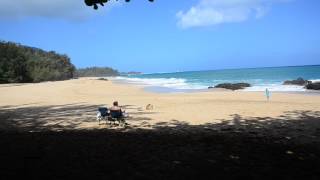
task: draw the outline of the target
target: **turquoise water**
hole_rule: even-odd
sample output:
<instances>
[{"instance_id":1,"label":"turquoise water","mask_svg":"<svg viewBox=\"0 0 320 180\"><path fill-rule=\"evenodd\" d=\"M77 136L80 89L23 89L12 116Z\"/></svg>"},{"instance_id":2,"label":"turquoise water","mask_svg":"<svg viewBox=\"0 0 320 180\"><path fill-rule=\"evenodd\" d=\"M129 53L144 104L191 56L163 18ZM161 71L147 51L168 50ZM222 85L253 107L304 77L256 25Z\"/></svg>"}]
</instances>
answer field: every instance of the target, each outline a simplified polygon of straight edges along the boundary
<instances>
[{"instance_id":1,"label":"turquoise water","mask_svg":"<svg viewBox=\"0 0 320 180\"><path fill-rule=\"evenodd\" d=\"M261 68L239 69L218 70L206 71L183 72L167 73L144 74L125 77L119 77L116 79L126 81L130 83L142 84L142 85L182 90L199 89L206 89L210 86L216 85L220 83L228 83L245 82L249 83L253 86L244 90L249 91L262 91L266 88L275 91L304 91L303 87L297 86L282 85L283 81L296 79L299 77L314 81L320 81L320 65L316 66L306 66L284 67Z\"/></svg>"}]
</instances>

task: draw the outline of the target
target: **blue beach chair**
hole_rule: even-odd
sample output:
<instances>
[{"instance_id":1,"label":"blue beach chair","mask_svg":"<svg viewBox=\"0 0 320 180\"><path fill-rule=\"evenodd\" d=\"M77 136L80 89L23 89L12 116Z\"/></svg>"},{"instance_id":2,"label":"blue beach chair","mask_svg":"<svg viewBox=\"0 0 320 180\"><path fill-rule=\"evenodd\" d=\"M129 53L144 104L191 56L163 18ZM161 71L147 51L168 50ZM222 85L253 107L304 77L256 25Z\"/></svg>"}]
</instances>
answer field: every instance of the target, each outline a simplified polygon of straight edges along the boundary
<instances>
[{"instance_id":1,"label":"blue beach chair","mask_svg":"<svg viewBox=\"0 0 320 180\"><path fill-rule=\"evenodd\" d=\"M120 110L110 110L110 115L108 119L109 121L113 122L118 121L119 125L124 125L126 124L124 115L122 111Z\"/></svg>"},{"instance_id":2,"label":"blue beach chair","mask_svg":"<svg viewBox=\"0 0 320 180\"><path fill-rule=\"evenodd\" d=\"M103 107L99 107L98 109L97 116L97 120L99 121L99 125L100 125L100 121L105 120L107 124L108 117L110 114L108 112L108 108Z\"/></svg>"}]
</instances>

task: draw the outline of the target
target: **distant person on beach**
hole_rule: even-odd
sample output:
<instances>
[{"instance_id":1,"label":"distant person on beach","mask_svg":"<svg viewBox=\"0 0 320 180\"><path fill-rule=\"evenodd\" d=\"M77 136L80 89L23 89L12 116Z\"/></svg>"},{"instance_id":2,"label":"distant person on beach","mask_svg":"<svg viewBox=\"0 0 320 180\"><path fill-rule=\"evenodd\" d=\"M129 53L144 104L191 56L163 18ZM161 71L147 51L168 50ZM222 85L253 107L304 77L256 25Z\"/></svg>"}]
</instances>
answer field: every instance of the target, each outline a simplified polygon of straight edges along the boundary
<instances>
[{"instance_id":1,"label":"distant person on beach","mask_svg":"<svg viewBox=\"0 0 320 180\"><path fill-rule=\"evenodd\" d=\"M268 88L266 88L265 93L266 96L268 101L269 101L270 97L271 93L270 95L270 92Z\"/></svg>"}]
</instances>

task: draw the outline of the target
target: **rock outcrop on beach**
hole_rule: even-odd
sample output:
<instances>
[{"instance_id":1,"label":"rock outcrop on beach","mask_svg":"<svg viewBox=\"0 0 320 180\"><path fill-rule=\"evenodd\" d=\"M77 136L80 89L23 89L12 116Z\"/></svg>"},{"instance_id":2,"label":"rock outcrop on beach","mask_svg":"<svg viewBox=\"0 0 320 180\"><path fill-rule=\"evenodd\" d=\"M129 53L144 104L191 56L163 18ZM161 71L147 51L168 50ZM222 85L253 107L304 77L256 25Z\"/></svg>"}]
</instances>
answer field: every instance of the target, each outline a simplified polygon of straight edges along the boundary
<instances>
[{"instance_id":1,"label":"rock outcrop on beach","mask_svg":"<svg viewBox=\"0 0 320 180\"><path fill-rule=\"evenodd\" d=\"M222 83L224 84L219 84L213 87L216 88L222 88L226 89L235 90L243 89L247 87L251 87L251 85L247 83Z\"/></svg>"},{"instance_id":2,"label":"rock outcrop on beach","mask_svg":"<svg viewBox=\"0 0 320 180\"><path fill-rule=\"evenodd\" d=\"M295 79L297 80L288 80L283 83L283 85L294 85L305 86L309 84L310 83L312 82L307 80L306 80L300 77L300 78Z\"/></svg>"},{"instance_id":3,"label":"rock outcrop on beach","mask_svg":"<svg viewBox=\"0 0 320 180\"><path fill-rule=\"evenodd\" d=\"M96 80L108 81L108 79L106 78L99 78Z\"/></svg>"},{"instance_id":4,"label":"rock outcrop on beach","mask_svg":"<svg viewBox=\"0 0 320 180\"><path fill-rule=\"evenodd\" d=\"M320 82L316 82L312 83L313 82L309 83L305 86L306 89L313 90L320 90Z\"/></svg>"},{"instance_id":5,"label":"rock outcrop on beach","mask_svg":"<svg viewBox=\"0 0 320 180\"><path fill-rule=\"evenodd\" d=\"M288 80L283 83L283 85L296 85L303 86L306 88L304 89L313 90L320 90L320 82L314 82L306 80L300 77L301 78L299 78L295 80Z\"/></svg>"}]
</instances>

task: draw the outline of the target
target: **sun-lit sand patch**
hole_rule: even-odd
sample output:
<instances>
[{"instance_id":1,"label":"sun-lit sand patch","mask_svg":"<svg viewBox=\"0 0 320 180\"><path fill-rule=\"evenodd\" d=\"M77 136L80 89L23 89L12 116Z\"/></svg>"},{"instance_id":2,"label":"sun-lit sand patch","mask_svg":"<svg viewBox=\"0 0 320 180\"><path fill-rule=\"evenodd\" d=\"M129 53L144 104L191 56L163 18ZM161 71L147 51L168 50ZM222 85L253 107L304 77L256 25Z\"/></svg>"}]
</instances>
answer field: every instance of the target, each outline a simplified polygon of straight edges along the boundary
<instances>
[{"instance_id":1,"label":"sun-lit sand patch","mask_svg":"<svg viewBox=\"0 0 320 180\"><path fill-rule=\"evenodd\" d=\"M147 92L143 91L141 87L122 84L115 84L110 81L101 81L90 78L83 78L74 80L55 82L49 82L34 84L23 84L18 86L10 85L0 85L0 107L7 110L1 114L2 118L14 122L17 126L24 127L60 129L90 129L113 128L108 125L102 124L100 126L96 120L96 112L98 107L103 106L111 106L112 102L116 100L119 102L130 116L127 120L130 127L151 129L156 124L165 123L166 126L174 126L173 121L186 122L191 125L198 125L208 123L216 123L224 121L231 121L238 117L249 119L253 117L268 119L269 118L285 118L288 113L298 111L320 111L320 96L309 96L297 94L273 93L271 101L267 102L263 92L216 91L189 93L162 94ZM147 104L153 104L153 110L146 110Z\"/></svg>"}]
</instances>

